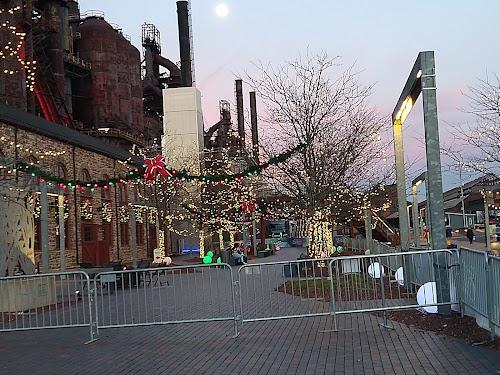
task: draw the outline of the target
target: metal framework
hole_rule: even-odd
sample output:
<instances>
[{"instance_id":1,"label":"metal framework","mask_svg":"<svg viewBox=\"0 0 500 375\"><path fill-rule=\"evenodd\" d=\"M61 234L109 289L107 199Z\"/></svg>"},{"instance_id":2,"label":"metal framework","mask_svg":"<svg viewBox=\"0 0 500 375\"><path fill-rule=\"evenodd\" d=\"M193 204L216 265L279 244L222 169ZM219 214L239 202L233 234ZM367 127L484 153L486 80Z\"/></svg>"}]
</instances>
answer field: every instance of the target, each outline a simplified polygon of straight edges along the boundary
<instances>
[{"instance_id":1,"label":"metal framework","mask_svg":"<svg viewBox=\"0 0 500 375\"><path fill-rule=\"evenodd\" d=\"M401 246L403 250L408 249L409 243L409 221L407 215L406 182L404 164L403 125L421 92L423 99L425 139L427 163L427 202L429 202L429 221L431 241L431 248L436 249L446 248L444 212L440 152L436 91L434 51L426 51L419 53L398 101L392 115L392 119L394 135L397 185L399 222L400 228Z\"/></svg>"}]
</instances>

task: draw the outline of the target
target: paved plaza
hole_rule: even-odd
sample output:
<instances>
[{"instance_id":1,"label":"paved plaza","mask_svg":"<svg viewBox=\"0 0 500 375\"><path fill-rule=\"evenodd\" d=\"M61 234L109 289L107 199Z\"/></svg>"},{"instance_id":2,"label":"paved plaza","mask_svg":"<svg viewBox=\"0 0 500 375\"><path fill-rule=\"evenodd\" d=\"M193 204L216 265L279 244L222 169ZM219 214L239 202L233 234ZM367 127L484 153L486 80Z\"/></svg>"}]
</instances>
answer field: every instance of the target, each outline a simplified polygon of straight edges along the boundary
<instances>
[{"instance_id":1,"label":"paved plaza","mask_svg":"<svg viewBox=\"0 0 500 375\"><path fill-rule=\"evenodd\" d=\"M388 330L379 326L382 319L371 314L360 314L339 317L340 332L327 332L334 327L331 317L304 318L245 323L241 328L239 337L233 339L233 322L197 323L109 329L102 330L99 341L86 345L89 329L82 328L0 333L0 374L235 374L469 374L496 374L500 369L500 354L490 349L470 345L460 340L424 332L393 322L394 330ZM272 261L295 259L301 250L295 249L285 249L274 257L264 259Z\"/></svg>"}]
</instances>

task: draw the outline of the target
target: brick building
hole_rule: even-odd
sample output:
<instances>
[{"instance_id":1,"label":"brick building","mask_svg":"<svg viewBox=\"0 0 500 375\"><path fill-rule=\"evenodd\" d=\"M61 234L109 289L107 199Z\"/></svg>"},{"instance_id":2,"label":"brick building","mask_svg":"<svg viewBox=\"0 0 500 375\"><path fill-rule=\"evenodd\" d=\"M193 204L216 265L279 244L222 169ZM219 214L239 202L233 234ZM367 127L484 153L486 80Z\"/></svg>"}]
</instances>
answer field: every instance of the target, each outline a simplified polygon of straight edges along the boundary
<instances>
[{"instance_id":1,"label":"brick building","mask_svg":"<svg viewBox=\"0 0 500 375\"><path fill-rule=\"evenodd\" d=\"M62 188L58 184L48 185L48 242L49 268L53 270L60 269L63 262L66 268L75 268L84 262L97 266L110 262L120 260L125 263L153 258L153 249L157 248L158 224L155 209L147 197L151 195L147 187L139 183L117 183L105 188L92 189ZM130 160L130 154L122 149L114 147L100 140L11 107L0 105L0 154L5 160L14 162L23 161L40 165L52 174L69 180L96 181L126 175L134 166ZM3 170L0 179L12 179L12 186L24 187L33 183L34 196L40 196L40 187L38 179L21 172ZM65 218L65 229L64 262L61 258L59 230L59 198L64 194ZM40 223L39 209L35 209L35 263L41 262ZM133 208L134 215L129 214Z\"/></svg>"}]
</instances>

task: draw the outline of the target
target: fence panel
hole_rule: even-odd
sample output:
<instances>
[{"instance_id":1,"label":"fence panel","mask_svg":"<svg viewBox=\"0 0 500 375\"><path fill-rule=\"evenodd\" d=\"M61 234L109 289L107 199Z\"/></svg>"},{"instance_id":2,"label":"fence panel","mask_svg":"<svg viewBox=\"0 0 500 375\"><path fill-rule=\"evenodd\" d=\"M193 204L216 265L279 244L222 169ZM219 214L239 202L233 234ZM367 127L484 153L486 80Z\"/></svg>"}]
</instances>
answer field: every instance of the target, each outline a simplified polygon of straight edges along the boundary
<instances>
[{"instance_id":1,"label":"fence panel","mask_svg":"<svg viewBox=\"0 0 500 375\"><path fill-rule=\"evenodd\" d=\"M95 307L98 329L106 328L162 324L236 320L233 287L233 279L231 267L226 264L217 264L131 270L127 271L105 272L96 275L95 282Z\"/></svg>"},{"instance_id":2,"label":"fence panel","mask_svg":"<svg viewBox=\"0 0 500 375\"><path fill-rule=\"evenodd\" d=\"M489 280L491 287L491 300L490 319L493 324L496 325L497 329L500 328L500 257L489 256L490 262L490 280Z\"/></svg>"},{"instance_id":3,"label":"fence panel","mask_svg":"<svg viewBox=\"0 0 500 375\"><path fill-rule=\"evenodd\" d=\"M485 252L466 249L462 249L460 253L460 263L461 303L472 309L483 316L488 316L487 291L487 256Z\"/></svg>"},{"instance_id":4,"label":"fence panel","mask_svg":"<svg viewBox=\"0 0 500 375\"><path fill-rule=\"evenodd\" d=\"M436 309L440 306L456 303L456 291L455 282L457 275L457 256L446 250L425 251L381 254L333 258L329 264L331 279L332 310L334 315L357 312L378 311L423 307L432 307ZM346 267L346 261L350 261L350 268Z\"/></svg>"},{"instance_id":5,"label":"fence panel","mask_svg":"<svg viewBox=\"0 0 500 375\"><path fill-rule=\"evenodd\" d=\"M91 326L93 320L91 304L90 282L87 274L83 272L61 272L0 278L0 331L11 331L56 328Z\"/></svg>"},{"instance_id":6,"label":"fence panel","mask_svg":"<svg viewBox=\"0 0 500 375\"><path fill-rule=\"evenodd\" d=\"M329 303L328 260L298 260L294 261L254 264L248 264L241 267L238 272L238 276L241 317L243 322L313 316L330 315Z\"/></svg>"}]
</instances>

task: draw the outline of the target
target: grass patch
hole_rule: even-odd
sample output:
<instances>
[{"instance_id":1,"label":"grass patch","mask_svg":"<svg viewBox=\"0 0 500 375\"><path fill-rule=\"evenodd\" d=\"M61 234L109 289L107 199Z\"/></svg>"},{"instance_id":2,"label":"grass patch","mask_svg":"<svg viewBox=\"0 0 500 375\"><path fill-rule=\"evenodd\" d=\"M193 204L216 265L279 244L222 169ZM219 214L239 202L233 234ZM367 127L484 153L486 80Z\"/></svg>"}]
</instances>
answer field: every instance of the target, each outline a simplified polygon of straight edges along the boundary
<instances>
[{"instance_id":1,"label":"grass patch","mask_svg":"<svg viewBox=\"0 0 500 375\"><path fill-rule=\"evenodd\" d=\"M329 291L330 285L330 280L327 278L315 278L313 279L304 279L302 280L296 279L285 282L283 289L290 290L304 290L304 291L324 288L325 292ZM352 287L353 285L357 288L367 288L371 286L372 282L365 276L358 274L351 274L343 276L338 280L334 279L334 289Z\"/></svg>"}]
</instances>

